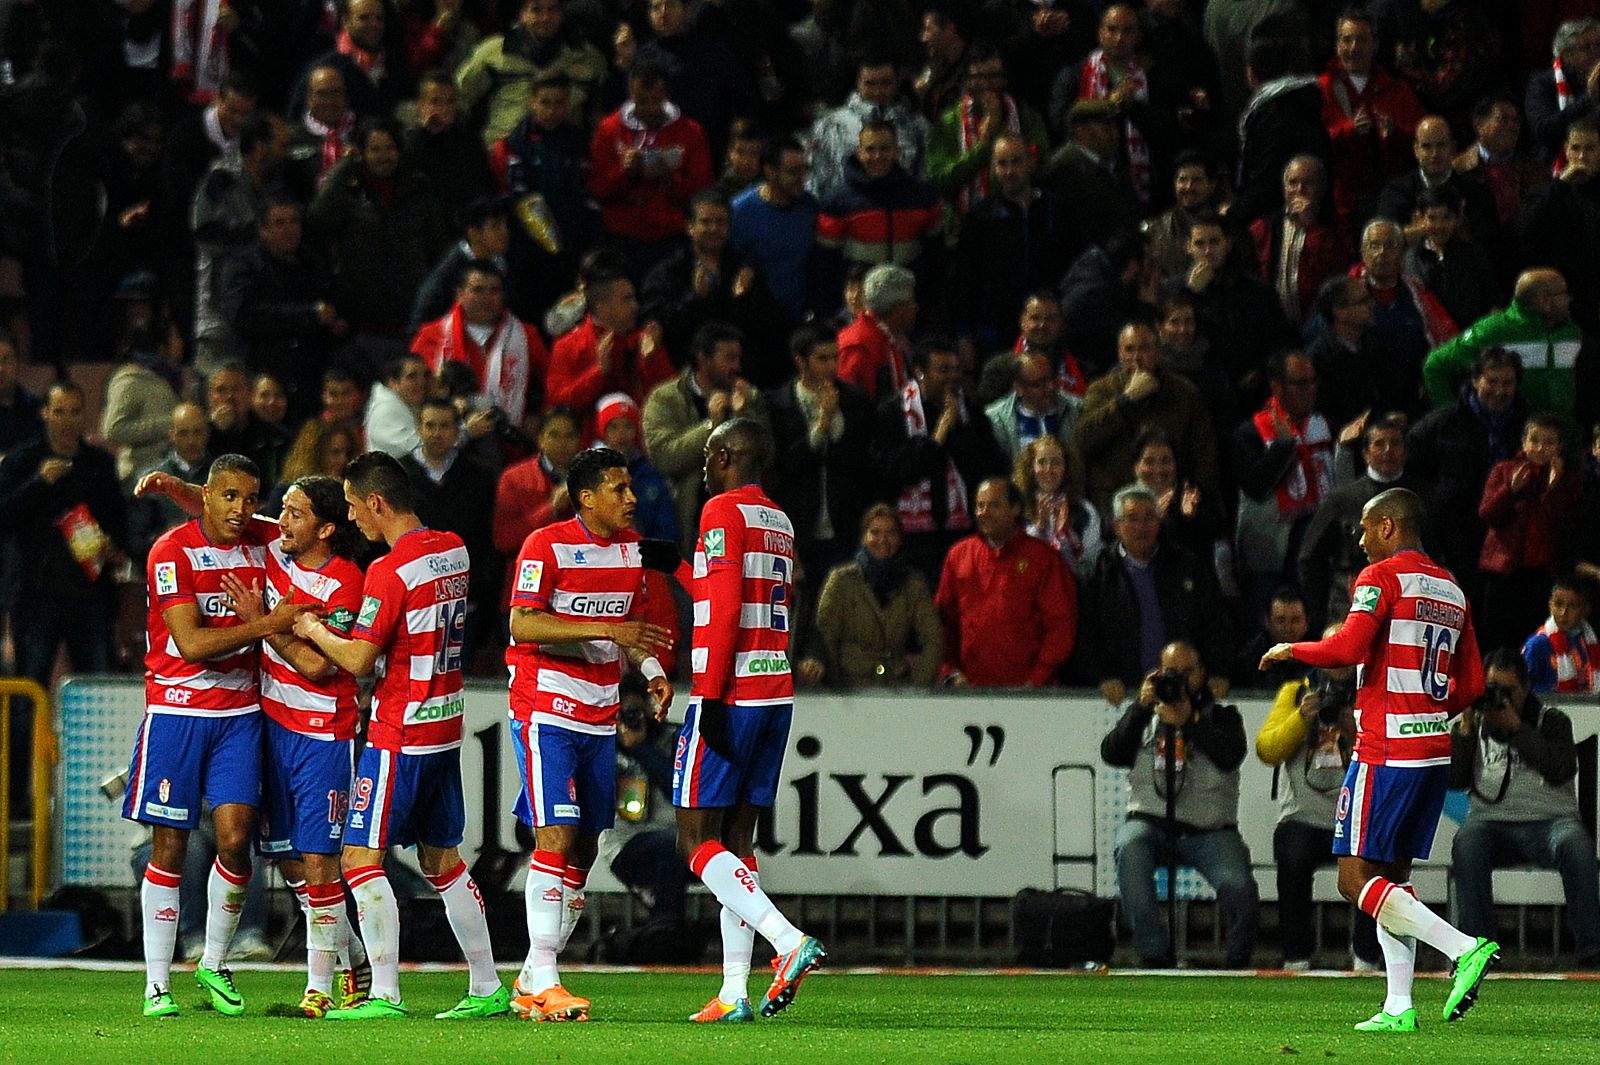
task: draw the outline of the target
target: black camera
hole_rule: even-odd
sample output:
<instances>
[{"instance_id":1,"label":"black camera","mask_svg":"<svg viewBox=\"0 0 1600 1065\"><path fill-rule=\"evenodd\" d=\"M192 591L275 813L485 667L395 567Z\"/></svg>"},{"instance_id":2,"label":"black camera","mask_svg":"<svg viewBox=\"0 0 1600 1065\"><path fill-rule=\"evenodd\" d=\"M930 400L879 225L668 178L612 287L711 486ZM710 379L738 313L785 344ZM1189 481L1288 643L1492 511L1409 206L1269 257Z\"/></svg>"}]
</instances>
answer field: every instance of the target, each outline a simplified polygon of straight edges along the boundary
<instances>
[{"instance_id":1,"label":"black camera","mask_svg":"<svg viewBox=\"0 0 1600 1065\"><path fill-rule=\"evenodd\" d=\"M1173 669L1163 669L1156 672L1151 679L1157 702L1165 704L1177 704L1186 701L1189 693L1186 675L1181 671Z\"/></svg>"},{"instance_id":2,"label":"black camera","mask_svg":"<svg viewBox=\"0 0 1600 1065\"><path fill-rule=\"evenodd\" d=\"M647 727L647 716L644 707L637 702L624 701L620 704L617 714L618 723L621 727L634 731L644 731Z\"/></svg>"},{"instance_id":3,"label":"black camera","mask_svg":"<svg viewBox=\"0 0 1600 1065\"><path fill-rule=\"evenodd\" d=\"M1322 726L1337 727L1340 723L1343 711L1354 703L1355 688L1352 682L1327 679L1316 690L1319 701L1318 721Z\"/></svg>"},{"instance_id":4,"label":"black camera","mask_svg":"<svg viewBox=\"0 0 1600 1065\"><path fill-rule=\"evenodd\" d=\"M1490 711L1498 708L1508 703L1515 703L1517 693L1515 689L1509 686L1495 683L1486 683L1480 702L1481 708L1485 711Z\"/></svg>"}]
</instances>

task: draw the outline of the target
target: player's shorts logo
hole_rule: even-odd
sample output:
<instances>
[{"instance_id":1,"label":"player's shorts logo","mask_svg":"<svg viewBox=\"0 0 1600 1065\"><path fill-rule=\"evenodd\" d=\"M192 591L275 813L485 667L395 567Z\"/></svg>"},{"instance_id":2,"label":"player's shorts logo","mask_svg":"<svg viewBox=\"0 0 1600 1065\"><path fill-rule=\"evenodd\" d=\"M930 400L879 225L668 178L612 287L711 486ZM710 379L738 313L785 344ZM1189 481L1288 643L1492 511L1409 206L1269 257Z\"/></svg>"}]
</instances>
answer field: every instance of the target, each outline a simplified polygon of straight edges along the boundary
<instances>
[{"instance_id":1,"label":"player's shorts logo","mask_svg":"<svg viewBox=\"0 0 1600 1065\"><path fill-rule=\"evenodd\" d=\"M169 779L163 778L159 783L157 791L159 802L164 805L169 801L171 793L171 784Z\"/></svg>"},{"instance_id":2,"label":"player's shorts logo","mask_svg":"<svg viewBox=\"0 0 1600 1065\"><path fill-rule=\"evenodd\" d=\"M1351 792L1348 786L1341 787L1341 791L1337 803L1336 817L1341 821L1347 817L1349 813L1351 804Z\"/></svg>"},{"instance_id":3,"label":"player's shorts logo","mask_svg":"<svg viewBox=\"0 0 1600 1065\"><path fill-rule=\"evenodd\" d=\"M176 572L176 564L172 562L162 562L155 565L155 581L156 595L161 596L175 595L178 591L178 584Z\"/></svg>"}]
</instances>

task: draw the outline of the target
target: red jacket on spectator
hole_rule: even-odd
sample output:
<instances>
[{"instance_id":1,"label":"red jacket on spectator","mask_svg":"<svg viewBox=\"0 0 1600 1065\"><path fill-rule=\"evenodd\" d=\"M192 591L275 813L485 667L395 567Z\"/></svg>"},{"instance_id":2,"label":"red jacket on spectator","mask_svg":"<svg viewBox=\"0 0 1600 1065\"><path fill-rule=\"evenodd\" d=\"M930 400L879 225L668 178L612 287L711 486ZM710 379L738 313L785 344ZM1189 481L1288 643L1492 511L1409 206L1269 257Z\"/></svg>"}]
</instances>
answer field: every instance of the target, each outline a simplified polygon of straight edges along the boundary
<instances>
[{"instance_id":1,"label":"red jacket on spectator","mask_svg":"<svg viewBox=\"0 0 1600 1065\"><path fill-rule=\"evenodd\" d=\"M631 102L600 121L590 144L589 192L601 208L602 227L610 235L653 243L685 232L688 204L693 195L711 184L714 173L705 135L698 123L684 116L669 102L669 120L659 129L649 129L634 117ZM622 157L631 149L661 153L670 163L670 174L663 179L625 171Z\"/></svg>"},{"instance_id":2,"label":"red jacket on spectator","mask_svg":"<svg viewBox=\"0 0 1600 1065\"><path fill-rule=\"evenodd\" d=\"M1358 91L1335 56L1318 79L1323 101L1322 118L1330 139L1329 177L1334 205L1341 217L1348 218L1363 198L1374 204L1385 183L1416 164L1411 147L1416 128L1425 112L1411 87L1375 63L1364 89ZM1387 115L1395 125L1388 137L1381 135L1376 117L1366 134L1357 130L1352 119L1364 107L1370 115Z\"/></svg>"},{"instance_id":3,"label":"red jacket on spectator","mask_svg":"<svg viewBox=\"0 0 1600 1065\"><path fill-rule=\"evenodd\" d=\"M591 316L586 316L580 324L556 340L552 350L546 384L546 407L568 406L582 416L584 440L596 437L595 410L597 401L608 392L625 392L642 408L646 396L657 385L676 376L666 351L657 346L648 356L640 356L641 332L637 330L614 341L612 367L609 374L601 374L598 349L602 331Z\"/></svg>"},{"instance_id":4,"label":"red jacket on spectator","mask_svg":"<svg viewBox=\"0 0 1600 1065\"><path fill-rule=\"evenodd\" d=\"M1327 279L1346 273L1358 257L1345 229L1341 226L1319 223L1307 229L1298 262L1297 283L1299 311L1291 320L1297 326L1304 321L1322 285ZM1262 279L1276 291L1276 267L1283 235L1283 212L1278 212L1251 222L1249 229L1254 242Z\"/></svg>"},{"instance_id":5,"label":"red jacket on spectator","mask_svg":"<svg viewBox=\"0 0 1600 1065\"><path fill-rule=\"evenodd\" d=\"M1565 469L1554 485L1549 484L1548 469L1537 469L1520 491L1511 490L1511 476L1529 460L1523 451L1513 458L1496 463L1490 470L1478 512L1488 528L1478 566L1485 572L1507 577L1519 569L1550 569L1562 564L1573 533L1582 484L1579 474L1571 468Z\"/></svg>"},{"instance_id":6,"label":"red jacket on spectator","mask_svg":"<svg viewBox=\"0 0 1600 1065\"><path fill-rule=\"evenodd\" d=\"M509 613L509 598L517 560L524 541L533 531L570 516L570 506L562 513L557 513L551 505L551 497L557 483L544 466L542 455L535 455L507 466L500 475L495 494L491 531L494 547L506 560L505 582L500 602L501 613Z\"/></svg>"},{"instance_id":7,"label":"red jacket on spectator","mask_svg":"<svg viewBox=\"0 0 1600 1065\"><path fill-rule=\"evenodd\" d=\"M868 309L837 333L836 341L839 351L839 378L865 390L872 401L877 402L881 371L889 367L889 386L896 390L911 378L910 353L896 342L888 328Z\"/></svg>"},{"instance_id":8,"label":"red jacket on spectator","mask_svg":"<svg viewBox=\"0 0 1600 1065\"><path fill-rule=\"evenodd\" d=\"M947 552L935 600L945 631L945 673L960 670L974 687L1019 687L1053 685L1056 671L1069 657L1076 641L1077 597L1075 581L1056 550L1020 529L998 549L976 534L960 539Z\"/></svg>"},{"instance_id":9,"label":"red jacket on spectator","mask_svg":"<svg viewBox=\"0 0 1600 1065\"><path fill-rule=\"evenodd\" d=\"M443 361L460 361L471 368L480 390L518 426L532 407L528 402L529 392L541 385L548 376L551 356L538 331L506 311L483 347L469 333L459 300L444 317L424 324L413 339L410 351L428 363L430 371L436 375ZM496 353L500 363L497 381L488 380L491 353Z\"/></svg>"}]
</instances>

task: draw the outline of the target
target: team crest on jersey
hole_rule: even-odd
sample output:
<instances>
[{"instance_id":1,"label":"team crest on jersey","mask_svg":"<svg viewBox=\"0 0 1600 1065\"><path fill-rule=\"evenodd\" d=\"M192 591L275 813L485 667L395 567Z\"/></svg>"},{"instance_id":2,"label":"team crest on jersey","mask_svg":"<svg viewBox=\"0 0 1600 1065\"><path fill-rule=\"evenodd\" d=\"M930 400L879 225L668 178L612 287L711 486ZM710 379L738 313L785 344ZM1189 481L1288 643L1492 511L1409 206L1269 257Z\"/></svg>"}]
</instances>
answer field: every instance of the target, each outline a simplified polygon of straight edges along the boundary
<instances>
[{"instance_id":1,"label":"team crest on jersey","mask_svg":"<svg viewBox=\"0 0 1600 1065\"><path fill-rule=\"evenodd\" d=\"M175 595L178 591L178 584L176 570L176 564L172 562L162 562L157 564L154 571L156 594L160 596Z\"/></svg>"},{"instance_id":2,"label":"team crest on jersey","mask_svg":"<svg viewBox=\"0 0 1600 1065\"><path fill-rule=\"evenodd\" d=\"M1377 586L1364 585L1356 587L1352 599L1351 610L1375 613L1377 608L1381 592Z\"/></svg>"},{"instance_id":3,"label":"team crest on jersey","mask_svg":"<svg viewBox=\"0 0 1600 1065\"><path fill-rule=\"evenodd\" d=\"M365 596L357 621L358 626L370 627L375 621L381 605L380 600L375 596Z\"/></svg>"},{"instance_id":4,"label":"team crest on jersey","mask_svg":"<svg viewBox=\"0 0 1600 1065\"><path fill-rule=\"evenodd\" d=\"M159 783L157 791L159 802L164 805L169 801L171 793L171 784L169 779L163 778Z\"/></svg>"},{"instance_id":5,"label":"team crest on jersey","mask_svg":"<svg viewBox=\"0 0 1600 1065\"><path fill-rule=\"evenodd\" d=\"M707 559L726 557L725 530L721 528L709 529L704 533L703 540L704 553Z\"/></svg>"},{"instance_id":6,"label":"team crest on jersey","mask_svg":"<svg viewBox=\"0 0 1600 1065\"><path fill-rule=\"evenodd\" d=\"M519 567L517 583L517 591L522 592L534 593L538 591L542 580L543 563L539 560L524 560Z\"/></svg>"}]
</instances>

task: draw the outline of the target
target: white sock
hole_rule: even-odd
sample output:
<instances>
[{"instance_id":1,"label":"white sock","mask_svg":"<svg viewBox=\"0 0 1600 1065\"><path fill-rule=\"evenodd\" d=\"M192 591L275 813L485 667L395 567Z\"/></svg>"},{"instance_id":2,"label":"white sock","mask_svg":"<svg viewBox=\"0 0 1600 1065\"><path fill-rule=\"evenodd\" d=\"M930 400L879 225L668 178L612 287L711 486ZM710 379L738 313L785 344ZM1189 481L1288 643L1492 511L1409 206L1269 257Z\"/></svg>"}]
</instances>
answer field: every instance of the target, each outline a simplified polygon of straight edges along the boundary
<instances>
[{"instance_id":1,"label":"white sock","mask_svg":"<svg viewBox=\"0 0 1600 1065\"><path fill-rule=\"evenodd\" d=\"M568 864L563 877L563 908L558 951L564 951L582 917L585 905L585 886L590 870Z\"/></svg>"},{"instance_id":2,"label":"white sock","mask_svg":"<svg viewBox=\"0 0 1600 1065\"><path fill-rule=\"evenodd\" d=\"M428 877L443 901L449 923L469 965L469 994L480 997L492 995L502 987L495 966L483 901L476 885L463 860L452 870L437 876Z\"/></svg>"},{"instance_id":3,"label":"white sock","mask_svg":"<svg viewBox=\"0 0 1600 1065\"><path fill-rule=\"evenodd\" d=\"M344 911L345 897L343 886L338 880L328 884L310 885L306 892L307 948L307 990L331 994L334 968L340 946L348 937L348 926Z\"/></svg>"},{"instance_id":4,"label":"white sock","mask_svg":"<svg viewBox=\"0 0 1600 1065\"><path fill-rule=\"evenodd\" d=\"M358 930L350 926L348 906L341 909L341 924L345 933L337 956L338 966L342 969L356 969L369 964L368 954Z\"/></svg>"},{"instance_id":5,"label":"white sock","mask_svg":"<svg viewBox=\"0 0 1600 1065\"><path fill-rule=\"evenodd\" d=\"M218 858L214 861L208 881L208 907L206 919L205 946L200 966L214 970L223 967L241 916L250 874L248 867L242 873L225 869Z\"/></svg>"},{"instance_id":6,"label":"white sock","mask_svg":"<svg viewBox=\"0 0 1600 1065\"><path fill-rule=\"evenodd\" d=\"M530 944L528 957L518 980L524 992L538 994L559 983L559 975L556 963L563 909L563 894L562 881L565 870L565 858L554 852L534 851L525 886L525 904Z\"/></svg>"},{"instance_id":7,"label":"white sock","mask_svg":"<svg viewBox=\"0 0 1600 1065\"><path fill-rule=\"evenodd\" d=\"M780 955L788 953L799 945L804 936L775 906L758 884L754 873L716 841L706 841L691 855L689 863L691 869L720 902L771 942Z\"/></svg>"},{"instance_id":8,"label":"white sock","mask_svg":"<svg viewBox=\"0 0 1600 1065\"><path fill-rule=\"evenodd\" d=\"M357 903L359 923L372 968L371 997L384 999L398 1004L401 1000L398 985L398 965L399 914L394 892L381 866L368 866L350 870L346 873L346 881Z\"/></svg>"},{"instance_id":9,"label":"white sock","mask_svg":"<svg viewBox=\"0 0 1600 1065\"><path fill-rule=\"evenodd\" d=\"M1359 896L1360 908L1374 917L1378 924L1399 939L1412 937L1434 947L1454 962L1476 945L1476 940L1459 931L1406 890L1383 877L1373 877L1364 887Z\"/></svg>"},{"instance_id":10,"label":"white sock","mask_svg":"<svg viewBox=\"0 0 1600 1065\"><path fill-rule=\"evenodd\" d=\"M1416 940L1410 937L1400 938L1393 935L1380 924L1377 928L1377 938L1384 957L1387 982L1387 992L1382 1011L1394 1017L1413 1007L1412 988L1415 971Z\"/></svg>"},{"instance_id":11,"label":"white sock","mask_svg":"<svg viewBox=\"0 0 1600 1065\"><path fill-rule=\"evenodd\" d=\"M305 881L290 880L285 876L285 883L293 892L302 914L309 914L310 903L309 902L307 885Z\"/></svg>"},{"instance_id":12,"label":"white sock","mask_svg":"<svg viewBox=\"0 0 1600 1065\"><path fill-rule=\"evenodd\" d=\"M157 985L170 990L170 970L176 944L179 917L180 875L147 864L140 892L143 927L143 941L147 972L146 996L152 994Z\"/></svg>"}]
</instances>

